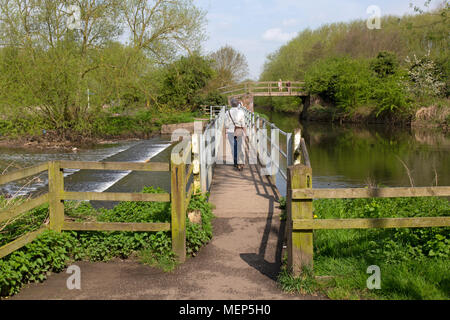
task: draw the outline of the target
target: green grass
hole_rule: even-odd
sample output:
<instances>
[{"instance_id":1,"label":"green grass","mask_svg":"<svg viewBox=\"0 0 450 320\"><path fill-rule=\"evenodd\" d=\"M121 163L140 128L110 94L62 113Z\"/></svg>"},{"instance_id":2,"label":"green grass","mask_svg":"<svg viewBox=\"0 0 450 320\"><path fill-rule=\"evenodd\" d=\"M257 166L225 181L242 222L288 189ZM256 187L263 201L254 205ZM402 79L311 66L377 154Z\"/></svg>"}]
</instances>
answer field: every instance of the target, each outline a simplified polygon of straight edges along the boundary
<instances>
[{"instance_id":1,"label":"green grass","mask_svg":"<svg viewBox=\"0 0 450 320\"><path fill-rule=\"evenodd\" d=\"M338 230L318 230L314 232L314 273L315 277L332 276L326 281L317 282L309 286L333 299L441 299L445 300L450 298L450 264L449 260L450 242L450 228L406 228L400 229ZM322 200L314 200L314 213L319 219L334 218L369 218L435 216L450 216L450 208L448 200L440 198L400 198L394 199ZM369 290L366 283L369 276L366 269L372 265L380 266L381 273L381 290ZM296 278L290 279L284 270L280 275L280 283L285 290L292 291ZM288 287L285 283L291 283Z\"/></svg>"}]
</instances>

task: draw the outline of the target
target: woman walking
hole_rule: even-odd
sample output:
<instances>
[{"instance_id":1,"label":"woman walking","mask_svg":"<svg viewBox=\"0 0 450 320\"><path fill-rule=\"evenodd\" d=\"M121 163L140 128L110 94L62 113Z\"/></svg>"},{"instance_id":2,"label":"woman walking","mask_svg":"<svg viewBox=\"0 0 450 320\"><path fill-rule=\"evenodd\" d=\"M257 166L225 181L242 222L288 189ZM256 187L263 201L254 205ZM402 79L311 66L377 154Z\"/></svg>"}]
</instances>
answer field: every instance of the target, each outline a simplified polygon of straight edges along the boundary
<instances>
[{"instance_id":1,"label":"woman walking","mask_svg":"<svg viewBox=\"0 0 450 320\"><path fill-rule=\"evenodd\" d=\"M233 154L234 167L241 171L244 167L245 160L244 145L244 139L246 134L245 121L245 114L242 106L237 99L233 98L231 100L231 109L227 111L226 125L229 144Z\"/></svg>"}]
</instances>

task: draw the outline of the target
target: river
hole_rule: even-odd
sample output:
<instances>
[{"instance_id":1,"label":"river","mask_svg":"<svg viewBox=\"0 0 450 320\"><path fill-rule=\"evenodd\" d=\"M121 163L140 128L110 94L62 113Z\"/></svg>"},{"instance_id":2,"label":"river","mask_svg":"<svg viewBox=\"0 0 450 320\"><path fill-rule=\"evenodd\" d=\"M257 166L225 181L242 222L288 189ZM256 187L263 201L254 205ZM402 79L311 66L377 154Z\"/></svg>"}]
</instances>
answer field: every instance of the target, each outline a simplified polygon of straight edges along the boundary
<instances>
[{"instance_id":1,"label":"river","mask_svg":"<svg viewBox=\"0 0 450 320\"><path fill-rule=\"evenodd\" d=\"M430 130L414 130L410 128L394 128L381 125L339 125L327 123L307 122L300 123L296 115L272 112L265 108L257 108L256 111L267 115L278 127L287 132L291 132L300 127L309 151L313 172L313 188L363 187L368 185L389 186L431 186L435 185L446 186L450 185L450 135ZM33 151L26 149L12 149L0 148L0 173L9 166L11 170L53 160L106 161L127 161L142 162L150 158L154 161L168 162L170 150L170 137L161 136L147 140L122 142L109 145L103 145L90 149L77 152ZM70 191L123 192L138 192L145 186L156 186L170 192L170 180L167 173L83 170L65 170L65 188ZM0 192L12 195L22 195L45 192L47 188L47 174L45 173L25 186L23 181L0 186ZM277 185L281 193L285 195L285 180L278 174ZM286 142L281 136L280 141L281 147L285 150ZM284 172L287 166L281 163Z\"/></svg>"},{"instance_id":2,"label":"river","mask_svg":"<svg viewBox=\"0 0 450 320\"><path fill-rule=\"evenodd\" d=\"M283 131L293 132L296 128L300 128L308 148L313 172L313 188L363 187L370 185L397 187L403 186L408 187L412 184L417 187L426 186L450 186L450 134L428 129L417 129L394 127L383 125L362 125L322 123L314 122L299 122L297 115L273 112L266 108L256 107L255 111L264 114ZM277 183L281 192L285 193L283 186ZM286 146L281 136L280 144Z\"/></svg>"}]
</instances>

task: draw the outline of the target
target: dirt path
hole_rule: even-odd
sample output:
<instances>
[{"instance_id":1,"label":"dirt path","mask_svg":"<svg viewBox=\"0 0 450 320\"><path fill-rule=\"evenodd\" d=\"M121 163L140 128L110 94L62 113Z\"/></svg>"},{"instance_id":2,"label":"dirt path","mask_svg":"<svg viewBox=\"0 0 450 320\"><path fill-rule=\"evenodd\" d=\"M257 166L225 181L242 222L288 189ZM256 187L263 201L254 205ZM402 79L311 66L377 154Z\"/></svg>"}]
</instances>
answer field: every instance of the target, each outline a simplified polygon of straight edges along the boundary
<instances>
[{"instance_id":1,"label":"dirt path","mask_svg":"<svg viewBox=\"0 0 450 320\"><path fill-rule=\"evenodd\" d=\"M210 201L216 205L213 240L194 258L190 259L171 273L165 273L158 269L149 267L132 260L117 260L106 263L77 262L81 270L81 290L67 290L66 281L69 275L64 272L52 275L43 283L29 285L12 299L185 299L194 300L217 299L315 299L319 297L287 295L277 287L276 279L280 266L284 225L280 220L280 212L273 189L266 177L262 177L255 166L248 167L242 172L237 171L231 166L216 166Z\"/></svg>"}]
</instances>

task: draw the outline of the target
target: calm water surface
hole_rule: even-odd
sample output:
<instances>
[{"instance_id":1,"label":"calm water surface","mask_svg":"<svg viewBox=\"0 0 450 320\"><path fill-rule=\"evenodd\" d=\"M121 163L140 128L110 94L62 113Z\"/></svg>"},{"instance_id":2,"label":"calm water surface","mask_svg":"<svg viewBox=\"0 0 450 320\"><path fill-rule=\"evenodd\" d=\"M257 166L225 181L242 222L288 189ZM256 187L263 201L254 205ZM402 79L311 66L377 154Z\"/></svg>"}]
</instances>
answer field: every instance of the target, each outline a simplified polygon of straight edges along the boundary
<instances>
[{"instance_id":1,"label":"calm water surface","mask_svg":"<svg viewBox=\"0 0 450 320\"><path fill-rule=\"evenodd\" d=\"M271 112L264 108L256 107L256 111L265 114L281 129L287 132L293 132L295 128L301 128L309 151L313 173L313 187L320 188L351 187L363 187L369 184L383 186L411 186L411 179L414 186L431 186L435 185L450 186L450 135L428 129L394 128L381 125L339 125L328 123L306 122L300 123L296 115ZM286 143L284 139L280 137L280 143L285 149ZM282 193L286 192L281 187Z\"/></svg>"}]
</instances>

